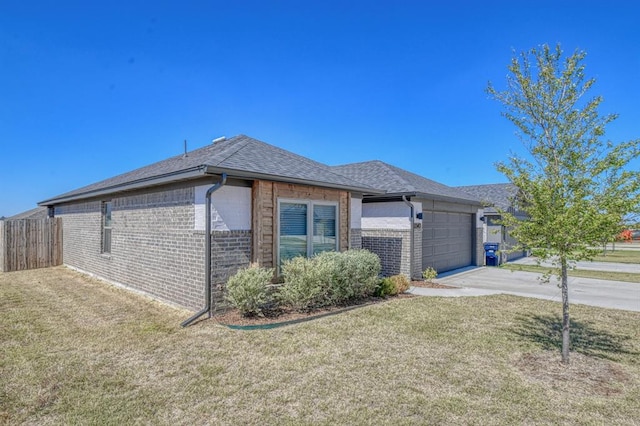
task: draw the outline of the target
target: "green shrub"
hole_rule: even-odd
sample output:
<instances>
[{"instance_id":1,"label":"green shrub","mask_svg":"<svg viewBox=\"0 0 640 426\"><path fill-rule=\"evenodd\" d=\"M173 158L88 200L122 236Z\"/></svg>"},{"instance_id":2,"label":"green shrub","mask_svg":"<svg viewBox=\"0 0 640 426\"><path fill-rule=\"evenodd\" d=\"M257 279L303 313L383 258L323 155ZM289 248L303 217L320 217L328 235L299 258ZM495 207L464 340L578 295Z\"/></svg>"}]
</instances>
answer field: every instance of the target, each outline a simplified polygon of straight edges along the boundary
<instances>
[{"instance_id":1,"label":"green shrub","mask_svg":"<svg viewBox=\"0 0 640 426\"><path fill-rule=\"evenodd\" d=\"M380 262L378 256L365 250L353 250L344 252L323 252L310 259L299 257L284 262L282 268L284 283L279 292L279 301L298 310L306 310L317 307L343 304L352 300L371 296L376 290L380 268Z\"/></svg>"},{"instance_id":2,"label":"green shrub","mask_svg":"<svg viewBox=\"0 0 640 426\"><path fill-rule=\"evenodd\" d=\"M313 266L318 272L323 282L324 300L324 305L336 305L341 304L355 297L354 288L355 287L349 269L348 261L344 253L336 252L323 252L312 258L311 261Z\"/></svg>"},{"instance_id":3,"label":"green shrub","mask_svg":"<svg viewBox=\"0 0 640 426\"><path fill-rule=\"evenodd\" d=\"M431 281L437 277L437 272L434 268L430 267L427 267L422 273L423 279L427 281Z\"/></svg>"},{"instance_id":4,"label":"green shrub","mask_svg":"<svg viewBox=\"0 0 640 426\"><path fill-rule=\"evenodd\" d=\"M284 262L282 266L282 272L284 279L284 283L280 286L277 297L280 302L293 308L300 311L304 311L319 306L323 305L326 292L326 281L324 276L325 272L320 270L314 263L313 259L309 259L302 257L295 257Z\"/></svg>"},{"instance_id":5,"label":"green shrub","mask_svg":"<svg viewBox=\"0 0 640 426\"><path fill-rule=\"evenodd\" d=\"M396 295L397 293L396 287L394 283L391 279L387 277L380 280L376 289L375 294L376 296L381 297Z\"/></svg>"},{"instance_id":6,"label":"green shrub","mask_svg":"<svg viewBox=\"0 0 640 426\"><path fill-rule=\"evenodd\" d=\"M400 275L395 275L388 278L393 282L393 283L395 287L395 294L399 294L404 292L409 289L410 285L410 282L408 278L404 275L398 274Z\"/></svg>"},{"instance_id":7,"label":"green shrub","mask_svg":"<svg viewBox=\"0 0 640 426\"><path fill-rule=\"evenodd\" d=\"M264 307L273 303L273 298L269 289L269 285L274 273L274 269L251 266L240 270L228 280L226 290L225 299L245 316L256 315L262 316Z\"/></svg>"},{"instance_id":8,"label":"green shrub","mask_svg":"<svg viewBox=\"0 0 640 426\"><path fill-rule=\"evenodd\" d=\"M345 263L344 269L352 286L352 297L357 298L363 298L372 295L376 290L379 280L379 276L381 269L380 259L376 254L366 250L350 250L342 253Z\"/></svg>"}]
</instances>

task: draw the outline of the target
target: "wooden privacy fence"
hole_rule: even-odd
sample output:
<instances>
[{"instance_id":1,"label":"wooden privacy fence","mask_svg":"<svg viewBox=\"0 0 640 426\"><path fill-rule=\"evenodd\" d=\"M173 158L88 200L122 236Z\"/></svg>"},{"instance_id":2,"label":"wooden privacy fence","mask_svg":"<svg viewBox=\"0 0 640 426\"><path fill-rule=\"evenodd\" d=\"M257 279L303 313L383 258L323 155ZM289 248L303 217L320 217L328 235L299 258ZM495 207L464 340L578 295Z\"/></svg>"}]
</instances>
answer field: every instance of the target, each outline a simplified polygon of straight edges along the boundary
<instances>
[{"instance_id":1,"label":"wooden privacy fence","mask_svg":"<svg viewBox=\"0 0 640 426\"><path fill-rule=\"evenodd\" d=\"M48 267L62 264L62 218L46 218L44 219L29 219L0 221L0 272L6 272Z\"/></svg>"}]
</instances>

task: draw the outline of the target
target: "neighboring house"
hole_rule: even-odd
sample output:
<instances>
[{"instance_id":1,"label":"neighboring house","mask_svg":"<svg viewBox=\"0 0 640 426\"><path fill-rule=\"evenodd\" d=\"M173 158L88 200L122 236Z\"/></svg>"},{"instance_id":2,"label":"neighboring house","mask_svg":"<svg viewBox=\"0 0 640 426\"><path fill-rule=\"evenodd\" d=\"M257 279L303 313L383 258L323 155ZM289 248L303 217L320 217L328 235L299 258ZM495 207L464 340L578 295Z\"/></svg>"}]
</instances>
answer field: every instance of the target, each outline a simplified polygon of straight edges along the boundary
<instances>
[{"instance_id":1,"label":"neighboring house","mask_svg":"<svg viewBox=\"0 0 640 426\"><path fill-rule=\"evenodd\" d=\"M484 254L482 246L482 225L476 214L481 205L478 199L458 189L450 187L380 161L371 161L332 167L334 170L349 178L383 191L383 194L365 194L362 203L361 223L362 247L377 253L381 259L385 276L400 273L416 278L421 277L421 271L429 267L436 269L439 273L467 266L483 264Z\"/></svg>"},{"instance_id":2,"label":"neighboring house","mask_svg":"<svg viewBox=\"0 0 640 426\"><path fill-rule=\"evenodd\" d=\"M36 219L44 219L48 217L48 209L45 207L38 207L31 209L12 216L3 219L9 221L11 220Z\"/></svg>"},{"instance_id":3,"label":"neighboring house","mask_svg":"<svg viewBox=\"0 0 640 426\"><path fill-rule=\"evenodd\" d=\"M219 140L208 146L39 202L40 206L48 208L63 221L63 263L69 266L171 303L191 309L201 308L204 298L205 266L205 193L226 174L226 182L212 194L212 248L210 273L215 302L225 281L240 268L254 262L266 267L277 267L282 260L301 254L310 255L327 250L345 250L351 247L361 248L360 215L363 194L382 194L370 185L346 177L330 167L246 136L240 136Z\"/></svg>"},{"instance_id":4,"label":"neighboring house","mask_svg":"<svg viewBox=\"0 0 640 426\"><path fill-rule=\"evenodd\" d=\"M62 261L62 226L61 221L48 217L54 212L46 207L37 207L6 218L0 218L0 272L7 272L49 267L60 265Z\"/></svg>"},{"instance_id":5,"label":"neighboring house","mask_svg":"<svg viewBox=\"0 0 640 426\"><path fill-rule=\"evenodd\" d=\"M508 183L503 184L492 184L465 186L457 187L461 190L481 200L485 207L479 211L479 215L484 218L483 237L483 242L499 243L502 256L502 261L507 261L519 258L527 255L527 250L522 250L512 251L518 242L511 236L508 229L500 223L501 217L501 211L510 213L516 217L522 219L526 219L526 213L517 209L515 201L518 195L518 190L515 185Z\"/></svg>"}]
</instances>

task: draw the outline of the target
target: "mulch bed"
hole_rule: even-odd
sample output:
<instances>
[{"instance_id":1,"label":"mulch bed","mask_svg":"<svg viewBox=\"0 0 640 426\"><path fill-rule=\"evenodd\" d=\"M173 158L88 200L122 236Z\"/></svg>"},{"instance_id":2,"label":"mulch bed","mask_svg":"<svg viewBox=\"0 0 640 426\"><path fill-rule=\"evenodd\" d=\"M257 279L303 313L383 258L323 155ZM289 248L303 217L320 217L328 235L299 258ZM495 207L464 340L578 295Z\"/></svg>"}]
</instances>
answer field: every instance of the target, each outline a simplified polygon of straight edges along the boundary
<instances>
[{"instance_id":1,"label":"mulch bed","mask_svg":"<svg viewBox=\"0 0 640 426\"><path fill-rule=\"evenodd\" d=\"M427 288L448 289L454 289L458 287L456 287L449 286L442 284L424 281L412 281L410 286L416 287Z\"/></svg>"},{"instance_id":2,"label":"mulch bed","mask_svg":"<svg viewBox=\"0 0 640 426\"><path fill-rule=\"evenodd\" d=\"M333 306L321 308L308 312L301 312L285 309L279 309L266 312L263 317L256 316L248 317L242 316L237 309L231 309L223 313L218 313L213 316L213 320L220 324L226 325L243 326L266 325L305 319L312 319L316 317L326 316L327 314L336 313L356 307L361 307L379 303L383 303L390 300L412 298L417 296L405 293L396 296L384 298L379 298L373 297L361 300L354 304L346 306Z\"/></svg>"},{"instance_id":3,"label":"mulch bed","mask_svg":"<svg viewBox=\"0 0 640 426\"><path fill-rule=\"evenodd\" d=\"M243 326L266 325L319 317L360 306L365 306L385 302L389 300L411 298L416 296L411 294L405 293L393 297L381 298L372 297L367 299L361 300L354 304L347 306L333 306L321 308L308 312L301 312L285 309L278 309L266 312L262 317L258 316L246 317L242 316L237 309L230 309L223 313L215 314L213 318L217 323L225 325ZM412 281L411 286L415 287L445 289L457 288L436 283L421 281Z\"/></svg>"}]
</instances>

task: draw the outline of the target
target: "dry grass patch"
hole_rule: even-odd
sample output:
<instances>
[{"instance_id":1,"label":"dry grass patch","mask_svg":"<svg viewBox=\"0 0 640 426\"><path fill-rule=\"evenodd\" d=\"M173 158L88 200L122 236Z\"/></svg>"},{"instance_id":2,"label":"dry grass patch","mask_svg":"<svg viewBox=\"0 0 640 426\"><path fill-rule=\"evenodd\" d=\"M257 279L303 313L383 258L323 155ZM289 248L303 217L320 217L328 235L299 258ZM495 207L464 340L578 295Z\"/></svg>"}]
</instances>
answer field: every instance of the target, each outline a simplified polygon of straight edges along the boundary
<instances>
[{"instance_id":1,"label":"dry grass patch","mask_svg":"<svg viewBox=\"0 0 640 426\"><path fill-rule=\"evenodd\" d=\"M608 396L622 394L626 385L630 384L632 380L630 374L615 364L602 359L591 357L577 353L573 355L570 365L566 366L559 361L556 353L550 352L533 354L529 353L522 355L517 365L525 379L539 383L543 386L558 389L564 389L568 392L585 397L593 395Z\"/></svg>"},{"instance_id":2,"label":"dry grass patch","mask_svg":"<svg viewBox=\"0 0 640 426\"><path fill-rule=\"evenodd\" d=\"M301 324L271 330L233 331L206 320L184 330L178 324L189 314L61 268L43 270L0 274L0 347L0 422L12 424L312 424L633 424L640 416L640 356L639 313L579 306L571 307L576 329L572 369L565 372L559 368L559 336L553 325L560 305L547 301L506 296L479 298L411 298L382 303Z\"/></svg>"}]
</instances>

